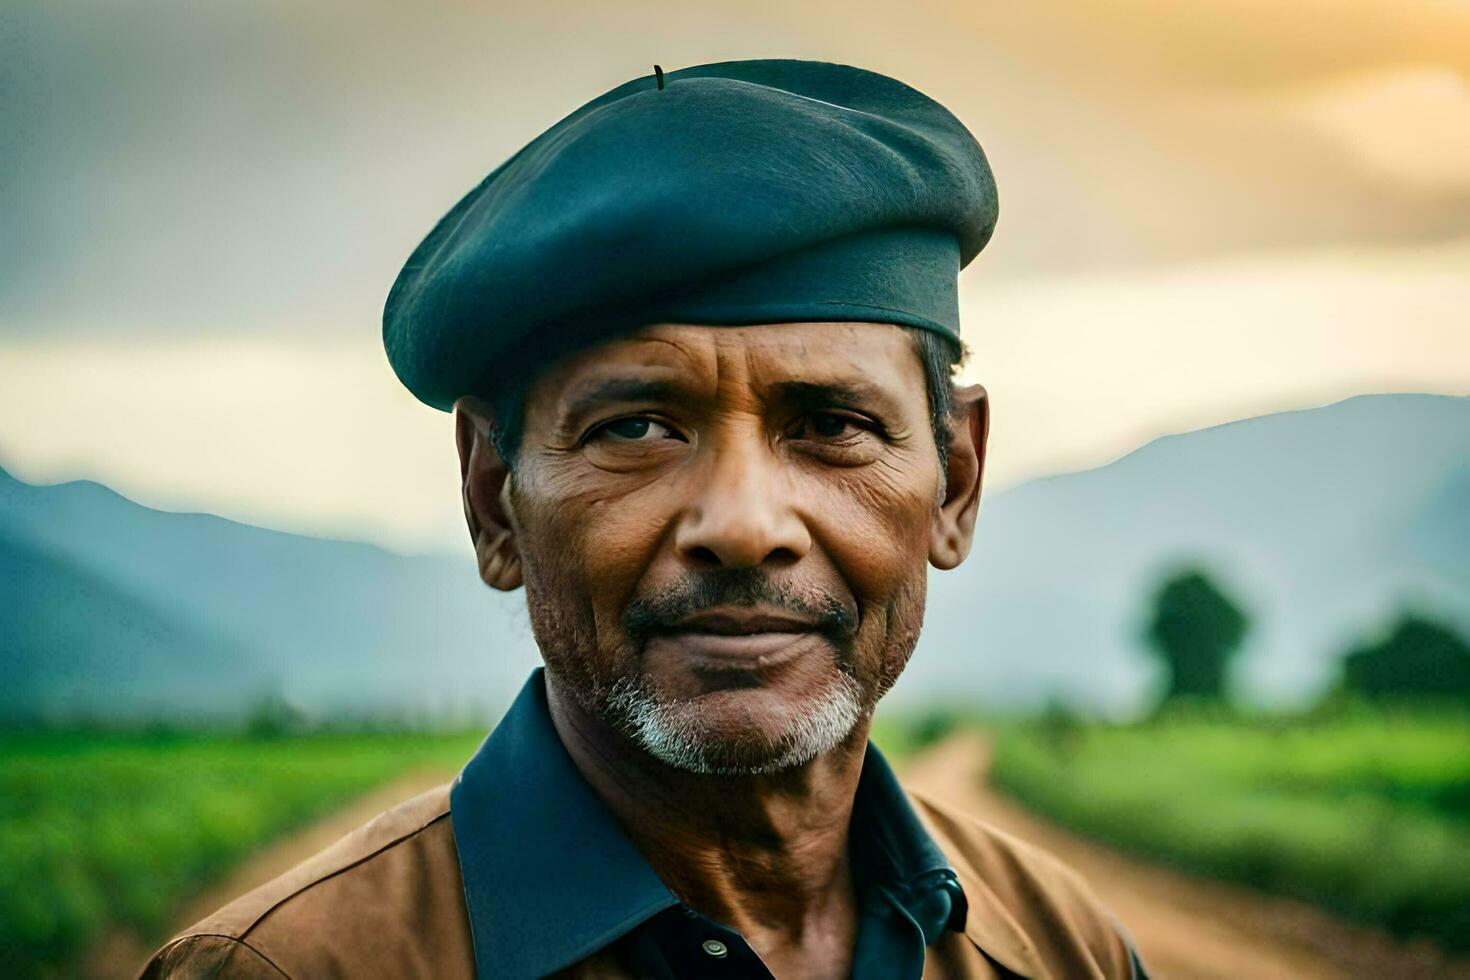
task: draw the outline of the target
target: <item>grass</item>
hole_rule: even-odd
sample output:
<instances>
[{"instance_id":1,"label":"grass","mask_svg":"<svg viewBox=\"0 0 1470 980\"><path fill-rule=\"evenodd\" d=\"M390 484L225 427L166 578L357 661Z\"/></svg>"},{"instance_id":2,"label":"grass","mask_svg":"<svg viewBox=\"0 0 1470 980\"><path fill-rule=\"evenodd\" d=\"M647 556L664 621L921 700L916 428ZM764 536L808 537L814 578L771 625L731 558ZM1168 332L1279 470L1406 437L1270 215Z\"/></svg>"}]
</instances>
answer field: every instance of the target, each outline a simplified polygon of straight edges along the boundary
<instances>
[{"instance_id":1,"label":"grass","mask_svg":"<svg viewBox=\"0 0 1470 980\"><path fill-rule=\"evenodd\" d=\"M483 734L332 734L254 738L204 734L102 735L83 731L0 735L0 976L55 976L72 974L79 956L110 928L130 928L149 942L167 937L181 903L262 845L409 770L433 766L450 774L470 756Z\"/></svg>"},{"instance_id":2,"label":"grass","mask_svg":"<svg viewBox=\"0 0 1470 980\"><path fill-rule=\"evenodd\" d=\"M1302 898L1348 917L1386 927L1398 935L1423 935L1452 950L1470 950L1470 713L1404 710L1379 713L1359 711L1296 721L1238 719L1215 713L1174 713L1149 723L1127 726L1083 725L1061 719L996 727L993 778L997 785L1032 809L1094 837L1199 872Z\"/></svg>"}]
</instances>

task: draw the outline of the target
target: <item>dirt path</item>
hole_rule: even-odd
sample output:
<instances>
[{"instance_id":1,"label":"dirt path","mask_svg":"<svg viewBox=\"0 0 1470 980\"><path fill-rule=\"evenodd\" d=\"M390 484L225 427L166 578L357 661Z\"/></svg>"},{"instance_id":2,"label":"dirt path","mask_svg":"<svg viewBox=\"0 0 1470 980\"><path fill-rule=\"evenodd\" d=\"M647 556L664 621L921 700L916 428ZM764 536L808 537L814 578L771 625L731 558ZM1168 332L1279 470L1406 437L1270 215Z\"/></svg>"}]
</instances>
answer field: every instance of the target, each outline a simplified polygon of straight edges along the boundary
<instances>
[{"instance_id":1,"label":"dirt path","mask_svg":"<svg viewBox=\"0 0 1470 980\"><path fill-rule=\"evenodd\" d=\"M1081 838L1033 816L983 784L990 757L983 735L963 731L916 758L902 770L905 784L1050 851L1081 873L1130 930L1153 977L1211 980L1331 980L1378 977L1413 980L1470 978L1470 962L1449 963L1431 946L1397 943L1378 931L1347 924L1301 903L1183 874L1127 856Z\"/></svg>"}]
</instances>

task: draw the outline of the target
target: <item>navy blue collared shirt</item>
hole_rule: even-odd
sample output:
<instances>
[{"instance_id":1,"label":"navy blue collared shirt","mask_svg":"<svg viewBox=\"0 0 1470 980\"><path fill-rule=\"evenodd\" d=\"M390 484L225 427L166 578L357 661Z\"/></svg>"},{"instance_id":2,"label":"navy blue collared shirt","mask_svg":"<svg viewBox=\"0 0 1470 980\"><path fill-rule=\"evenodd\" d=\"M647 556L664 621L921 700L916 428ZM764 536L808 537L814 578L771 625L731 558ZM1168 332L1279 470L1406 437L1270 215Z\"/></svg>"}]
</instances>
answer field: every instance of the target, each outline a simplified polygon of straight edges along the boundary
<instances>
[{"instance_id":1,"label":"navy blue collared shirt","mask_svg":"<svg viewBox=\"0 0 1470 980\"><path fill-rule=\"evenodd\" d=\"M575 766L554 729L547 704L543 667L536 667L508 711L457 778L451 791L451 814L479 976L515 980L545 976L610 947L630 972L640 977L770 977L770 973L740 933L685 906L661 880ZM963 929L968 905L953 868L924 829L896 778L877 748L869 742L855 796L848 842L861 915L852 975L857 980L900 980L920 977L927 947L947 929Z\"/></svg>"}]
</instances>

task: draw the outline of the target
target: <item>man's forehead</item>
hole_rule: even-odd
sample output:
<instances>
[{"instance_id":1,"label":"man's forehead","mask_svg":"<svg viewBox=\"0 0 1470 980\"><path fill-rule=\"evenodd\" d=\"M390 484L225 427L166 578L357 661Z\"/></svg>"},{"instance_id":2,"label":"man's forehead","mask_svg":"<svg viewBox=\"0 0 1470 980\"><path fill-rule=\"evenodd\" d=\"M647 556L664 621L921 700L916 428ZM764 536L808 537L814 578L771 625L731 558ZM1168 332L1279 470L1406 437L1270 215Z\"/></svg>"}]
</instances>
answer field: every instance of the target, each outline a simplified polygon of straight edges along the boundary
<instances>
[{"instance_id":1,"label":"man's forehead","mask_svg":"<svg viewBox=\"0 0 1470 980\"><path fill-rule=\"evenodd\" d=\"M631 334L606 341L580 352L568 362L576 370L612 363L658 366L708 366L711 360L759 359L761 366L781 368L781 363L765 363L779 359L792 369L838 372L854 369L879 369L883 366L906 367L913 349L907 330L891 323L764 323L748 326L712 326L695 323L655 323Z\"/></svg>"},{"instance_id":2,"label":"man's forehead","mask_svg":"<svg viewBox=\"0 0 1470 980\"><path fill-rule=\"evenodd\" d=\"M624 400L670 396L723 384L770 387L804 383L864 395L900 398L908 391L923 394L923 369L907 330L893 324L857 322L794 322L738 327L663 323L646 326L633 333L581 350L539 377L532 390L567 404L589 399Z\"/></svg>"}]
</instances>

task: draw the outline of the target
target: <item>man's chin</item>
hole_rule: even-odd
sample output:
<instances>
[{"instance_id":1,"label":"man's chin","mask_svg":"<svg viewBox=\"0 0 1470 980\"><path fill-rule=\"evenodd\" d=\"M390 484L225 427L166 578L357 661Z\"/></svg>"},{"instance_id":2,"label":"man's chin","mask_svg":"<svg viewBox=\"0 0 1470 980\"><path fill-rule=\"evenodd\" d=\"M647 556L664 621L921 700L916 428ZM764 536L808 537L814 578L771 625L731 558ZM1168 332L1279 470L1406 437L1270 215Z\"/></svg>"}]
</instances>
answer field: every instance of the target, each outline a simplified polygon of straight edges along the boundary
<instances>
[{"instance_id":1,"label":"man's chin","mask_svg":"<svg viewBox=\"0 0 1470 980\"><path fill-rule=\"evenodd\" d=\"M673 767L702 775L755 775L775 772L804 764L845 742L865 712L862 686L850 675L838 671L832 680L815 693L792 702L780 701L775 693L757 688L719 691L689 699L665 699L641 682L626 677L613 685L605 705L605 719L652 756Z\"/></svg>"}]
</instances>

